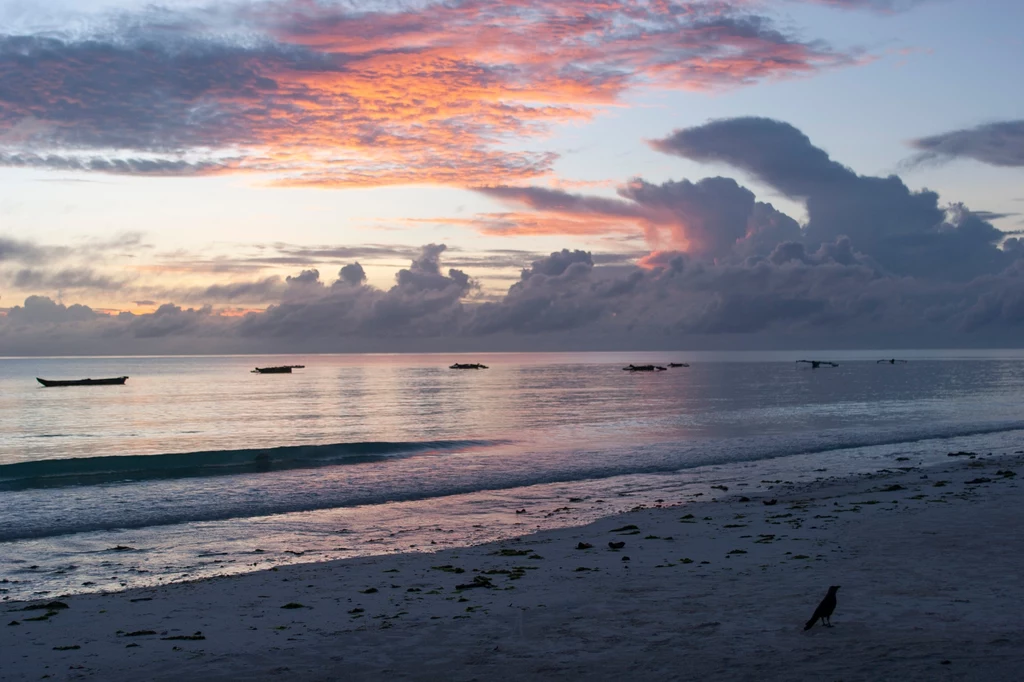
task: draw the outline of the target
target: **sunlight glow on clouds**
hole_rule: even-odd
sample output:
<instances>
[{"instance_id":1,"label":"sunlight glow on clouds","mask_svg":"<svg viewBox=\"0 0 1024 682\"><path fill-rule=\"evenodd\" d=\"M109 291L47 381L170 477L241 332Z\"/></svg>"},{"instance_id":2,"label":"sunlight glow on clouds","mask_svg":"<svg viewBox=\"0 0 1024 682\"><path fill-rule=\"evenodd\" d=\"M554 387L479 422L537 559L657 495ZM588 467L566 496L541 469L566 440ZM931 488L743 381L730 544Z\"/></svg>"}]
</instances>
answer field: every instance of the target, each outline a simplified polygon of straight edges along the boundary
<instances>
[{"instance_id":1,"label":"sunlight glow on clouds","mask_svg":"<svg viewBox=\"0 0 1024 682\"><path fill-rule=\"evenodd\" d=\"M330 347L340 339L472 340L501 335L578 334L567 338L658 339L690 335L747 334L931 334L933 339L976 334L1004 338L1024 327L1024 245L961 204L940 205L936 192L910 190L899 177L861 176L834 160L794 126L774 119L748 117L719 120L676 131L651 146L674 157L721 162L744 170L780 192L807 201L809 220L802 226L729 177L651 183L637 177L619 189L619 198L591 196L539 187L489 187L478 191L522 207L524 212L472 218L477 221L504 220L511 226L586 224L596 231L614 231L619 223L642 229L655 251L634 264L608 257L603 264L590 251L565 249L534 257L500 296L480 296L480 283L458 264L469 268L512 267L530 257L524 252L466 259L445 244L430 243L408 254L409 266L399 269L389 289L369 285L359 257L403 252L381 245L310 248L281 243L224 261L227 266L278 261L296 265L306 258L343 262L335 278L311 266L291 275L238 280L192 289L136 289L195 305L164 304L145 314L106 315L87 306L67 306L48 297L31 296L0 319L0 340L12 348L35 347L63 338L91 344L101 339L120 348L138 348L140 343L194 343L213 338L232 348ZM47 271L28 264L25 276L65 278L71 287L124 286L84 270ZM26 241L0 240L0 257L15 263L39 263L50 248ZM248 302L268 303L264 310L245 309ZM231 305L217 310L210 301Z\"/></svg>"},{"instance_id":2,"label":"sunlight glow on clouds","mask_svg":"<svg viewBox=\"0 0 1024 682\"><path fill-rule=\"evenodd\" d=\"M586 119L638 87L713 90L807 74L856 62L860 57L788 33L741 2L642 0L596 3L583 0L423 3L363 12L348 4L296 0L170 11L153 9L118 15L87 30L0 35L0 165L129 174L196 175L231 172L266 173L285 185L356 186L415 183L473 185L532 178L549 172L556 156L541 149L512 149L507 144L540 139L553 123Z\"/></svg>"},{"instance_id":3,"label":"sunlight glow on clouds","mask_svg":"<svg viewBox=\"0 0 1024 682\"><path fill-rule=\"evenodd\" d=\"M1014 340L1024 326L1024 242L1010 224L1020 216L997 194L962 192L976 172L935 186L926 173L955 170L954 159L973 159L973 171L1014 173L1024 166L1020 114L1005 107L988 119L961 113L979 98L964 97L957 115L910 101L898 136L873 134L895 115L879 103L906 83L899 69L858 48L836 47L792 27L790 12L814 31L844 40L846 25L873 28L890 24L898 34L918 17L946 8L942 0L246 0L229 4L188 0L161 7L142 0L85 0L44 6L0 2L0 174L15 181L1 196L0 272L0 350L4 352L235 352L341 348L423 350L426 339L487 347L499 337L512 349L605 343L675 345L690 335L787 335L791 338L889 338ZM860 143L892 151L874 166L857 155ZM917 154L900 168L918 176L888 174L906 153L906 139ZM946 21L958 38L963 12ZM849 116L872 113L849 132Z\"/></svg>"}]
</instances>

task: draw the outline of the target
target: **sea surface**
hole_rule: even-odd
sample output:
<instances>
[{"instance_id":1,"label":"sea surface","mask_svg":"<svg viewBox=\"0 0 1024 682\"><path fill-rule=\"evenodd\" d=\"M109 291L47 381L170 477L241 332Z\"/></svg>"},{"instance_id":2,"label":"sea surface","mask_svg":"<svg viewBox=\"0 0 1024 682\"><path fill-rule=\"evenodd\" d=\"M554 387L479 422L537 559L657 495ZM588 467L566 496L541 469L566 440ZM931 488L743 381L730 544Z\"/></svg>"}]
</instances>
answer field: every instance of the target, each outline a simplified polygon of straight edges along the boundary
<instances>
[{"instance_id":1,"label":"sea surface","mask_svg":"<svg viewBox=\"0 0 1024 682\"><path fill-rule=\"evenodd\" d=\"M942 462L950 451L1011 451L1024 447L1024 351L808 352L792 353L636 353L45 358L0 358L0 600L111 590L263 569L277 565L403 551L424 551L524 535L537 529L575 525L637 506L740 494L769 494L771 484ZM130 375L125 386L43 388L34 380ZM623 365L685 361L689 366L648 373L623 372ZM253 366L303 363L307 367L287 375L253 375ZM840 366L811 369L800 358L836 360ZM456 362L484 362L490 369L451 370ZM907 359L906 364L877 364L882 357Z\"/></svg>"}]
</instances>

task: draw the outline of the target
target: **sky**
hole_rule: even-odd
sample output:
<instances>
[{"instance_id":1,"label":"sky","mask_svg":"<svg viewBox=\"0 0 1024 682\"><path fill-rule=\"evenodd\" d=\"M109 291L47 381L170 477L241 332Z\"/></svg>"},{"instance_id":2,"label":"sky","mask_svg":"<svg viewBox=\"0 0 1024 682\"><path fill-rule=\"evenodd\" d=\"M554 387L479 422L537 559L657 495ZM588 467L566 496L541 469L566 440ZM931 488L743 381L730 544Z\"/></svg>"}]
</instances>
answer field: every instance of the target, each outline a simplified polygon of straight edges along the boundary
<instances>
[{"instance_id":1,"label":"sky","mask_svg":"<svg viewBox=\"0 0 1024 682\"><path fill-rule=\"evenodd\" d=\"M0 0L0 356L46 354L765 348L1019 347L1024 335L1024 93L1017 83L1024 56L1024 4L1013 0L446 0L268 0L264 1Z\"/></svg>"}]
</instances>

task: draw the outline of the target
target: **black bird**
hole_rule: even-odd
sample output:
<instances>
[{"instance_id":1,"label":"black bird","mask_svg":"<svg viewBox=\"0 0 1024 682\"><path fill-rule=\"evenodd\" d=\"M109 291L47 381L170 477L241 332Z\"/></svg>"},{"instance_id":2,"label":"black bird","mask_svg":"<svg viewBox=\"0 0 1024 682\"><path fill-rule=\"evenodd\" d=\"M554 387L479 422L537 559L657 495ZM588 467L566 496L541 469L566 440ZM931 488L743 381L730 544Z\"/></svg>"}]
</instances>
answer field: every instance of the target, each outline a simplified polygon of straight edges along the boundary
<instances>
[{"instance_id":1,"label":"black bird","mask_svg":"<svg viewBox=\"0 0 1024 682\"><path fill-rule=\"evenodd\" d=\"M830 586L828 592L816 609L812 617L805 625L804 630L809 630L821 618L823 626L831 627L830 618L835 609L837 602L836 597L836 593L840 586Z\"/></svg>"}]
</instances>

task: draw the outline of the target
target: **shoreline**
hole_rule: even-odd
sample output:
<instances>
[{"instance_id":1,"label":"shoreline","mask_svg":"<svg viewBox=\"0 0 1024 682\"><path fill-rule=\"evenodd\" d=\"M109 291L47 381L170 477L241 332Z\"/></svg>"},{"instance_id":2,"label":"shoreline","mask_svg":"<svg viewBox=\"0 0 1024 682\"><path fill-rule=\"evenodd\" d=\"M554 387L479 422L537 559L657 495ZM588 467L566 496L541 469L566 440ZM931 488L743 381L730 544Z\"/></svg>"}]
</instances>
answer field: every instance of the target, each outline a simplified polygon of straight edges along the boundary
<instances>
[{"instance_id":1,"label":"shoreline","mask_svg":"<svg viewBox=\"0 0 1024 682\"><path fill-rule=\"evenodd\" d=\"M7 555L0 558L0 603L86 594L110 593L262 571L281 566L464 547L497 542L547 530L581 526L628 511L639 505L654 506L663 500L691 503L736 495L738 491L821 485L826 478L849 480L912 463L921 468L947 462L948 450L1007 453L1015 450L1024 435L1021 430L833 449L824 455L818 450L757 460L714 463L668 472L648 472L464 493L402 501L242 519L84 533L76 535L0 542Z\"/></svg>"},{"instance_id":2,"label":"shoreline","mask_svg":"<svg viewBox=\"0 0 1024 682\"><path fill-rule=\"evenodd\" d=\"M664 504L604 518L587 525L545 530L518 539L428 553L392 554L283 566L259 572L115 592L3 603L7 623L0 631L0 666L5 680L50 679L268 679L285 675L299 679L438 679L606 679L650 675L658 679L791 679L810 674L832 679L1014 679L1024 658L1016 597L1017 573L1024 546L1013 531L1024 507L1017 478L1006 473L1024 464L1024 454L948 458L943 464L786 486L776 481L772 490L729 490L721 500L665 499ZM842 585L833 628L801 628L830 583ZM51 602L51 608L19 610Z\"/></svg>"}]
</instances>

